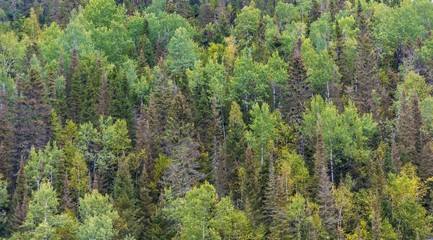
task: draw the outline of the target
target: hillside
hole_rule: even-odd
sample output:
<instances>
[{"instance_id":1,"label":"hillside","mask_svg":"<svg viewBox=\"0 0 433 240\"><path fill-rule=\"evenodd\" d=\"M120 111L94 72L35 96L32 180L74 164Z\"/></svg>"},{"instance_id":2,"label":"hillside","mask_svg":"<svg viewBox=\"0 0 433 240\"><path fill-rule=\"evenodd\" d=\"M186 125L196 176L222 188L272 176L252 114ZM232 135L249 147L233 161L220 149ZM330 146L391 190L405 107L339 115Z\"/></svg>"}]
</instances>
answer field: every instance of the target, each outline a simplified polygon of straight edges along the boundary
<instances>
[{"instance_id":1,"label":"hillside","mask_svg":"<svg viewBox=\"0 0 433 240\"><path fill-rule=\"evenodd\" d=\"M254 0L1 0L0 8L0 239L319 239L425 239L433 237L433 4L427 0Z\"/></svg>"}]
</instances>

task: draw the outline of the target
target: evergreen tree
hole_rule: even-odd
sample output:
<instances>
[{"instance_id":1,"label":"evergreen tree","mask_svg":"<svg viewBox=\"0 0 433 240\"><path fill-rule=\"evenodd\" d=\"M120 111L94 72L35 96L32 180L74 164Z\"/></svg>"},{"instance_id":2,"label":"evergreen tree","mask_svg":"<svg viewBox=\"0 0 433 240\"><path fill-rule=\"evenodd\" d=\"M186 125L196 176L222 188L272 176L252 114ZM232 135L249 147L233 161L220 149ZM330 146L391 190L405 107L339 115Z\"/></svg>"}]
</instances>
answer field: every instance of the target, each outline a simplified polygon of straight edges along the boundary
<instances>
[{"instance_id":1,"label":"evergreen tree","mask_svg":"<svg viewBox=\"0 0 433 240\"><path fill-rule=\"evenodd\" d=\"M129 235L136 237L138 237L140 230L138 215L137 199L134 192L134 188L129 169L128 164L123 157L119 161L117 173L114 183L113 197L114 199L114 208L118 211L121 221L126 225L119 231L119 237L123 238Z\"/></svg>"},{"instance_id":2,"label":"evergreen tree","mask_svg":"<svg viewBox=\"0 0 433 240\"><path fill-rule=\"evenodd\" d=\"M400 99L400 104L398 113L397 124L396 122L398 136L397 141L401 160L403 164L410 162L415 160L416 154L415 156L416 150L416 142L415 135L416 129L414 123L414 116L409 104L404 89Z\"/></svg>"},{"instance_id":3,"label":"evergreen tree","mask_svg":"<svg viewBox=\"0 0 433 240\"><path fill-rule=\"evenodd\" d=\"M106 74L106 72L103 68L102 70L100 84L99 96L98 107L98 111L100 115L108 116L109 112L110 95L108 82Z\"/></svg>"},{"instance_id":4,"label":"evergreen tree","mask_svg":"<svg viewBox=\"0 0 433 240\"><path fill-rule=\"evenodd\" d=\"M353 80L352 71L350 67L350 61L348 55L348 50L346 46L346 42L342 30L339 25L339 21L335 21L335 33L336 41L335 52L336 56L335 58L335 62L338 67L339 72L341 75L341 83L345 86L349 86L351 85Z\"/></svg>"},{"instance_id":5,"label":"evergreen tree","mask_svg":"<svg viewBox=\"0 0 433 240\"><path fill-rule=\"evenodd\" d=\"M228 190L233 197L234 201L237 201L239 198L240 189L239 174L239 167L245 164L245 153L247 146L245 135L246 126L243 120L242 111L241 113L240 106L235 102L233 102L230 109L229 119L229 123L227 129L227 137L224 146L225 157L227 165L228 176Z\"/></svg>"},{"instance_id":6,"label":"evergreen tree","mask_svg":"<svg viewBox=\"0 0 433 240\"><path fill-rule=\"evenodd\" d=\"M12 153L12 146L11 146L13 134L13 129L9 119L10 117L9 107L6 89L3 88L1 97L0 102L0 180L7 180L11 182L14 176L11 176Z\"/></svg>"},{"instance_id":7,"label":"evergreen tree","mask_svg":"<svg viewBox=\"0 0 433 240\"><path fill-rule=\"evenodd\" d=\"M433 141L429 141L425 143L425 144L422 151L420 166L419 166L418 170L420 178L424 180L433 177Z\"/></svg>"},{"instance_id":8,"label":"evergreen tree","mask_svg":"<svg viewBox=\"0 0 433 240\"><path fill-rule=\"evenodd\" d=\"M337 218L336 220L335 204L333 196L333 185L329 179L328 172L325 149L323 138L321 126L319 122L315 154L314 158L315 164L315 177L318 184L317 193L317 200L320 205L319 210L320 208L319 214L323 221L324 228L325 228L331 238L335 238L337 232L336 226Z\"/></svg>"},{"instance_id":9,"label":"evergreen tree","mask_svg":"<svg viewBox=\"0 0 433 240\"><path fill-rule=\"evenodd\" d=\"M320 18L321 12L320 6L317 0L312 0L312 5L311 9L309 13L307 25L307 34L309 35L311 24Z\"/></svg>"},{"instance_id":10,"label":"evergreen tree","mask_svg":"<svg viewBox=\"0 0 433 240\"><path fill-rule=\"evenodd\" d=\"M82 100L84 96L83 82L79 65L78 52L78 48L75 44L72 49L69 73L66 79L65 87L65 91L67 108L67 118L72 120L75 122L79 123L81 119L80 120L82 108Z\"/></svg>"},{"instance_id":11,"label":"evergreen tree","mask_svg":"<svg viewBox=\"0 0 433 240\"><path fill-rule=\"evenodd\" d=\"M360 23L360 32L358 36L357 47L356 45L357 52L355 64L356 65L354 79L352 98L358 109L361 114L368 113L372 113L374 119L378 119L379 116L378 107L382 93L382 87L380 83L377 60L374 50L373 41L371 37L370 30L367 25L363 11L360 4L358 6L358 16Z\"/></svg>"},{"instance_id":12,"label":"evergreen tree","mask_svg":"<svg viewBox=\"0 0 433 240\"><path fill-rule=\"evenodd\" d=\"M164 136L166 144L165 152L172 160L172 161L165 173L164 180L166 186L170 188L175 196L182 196L195 184L204 177L203 174L198 171L199 165L197 161L199 157L199 153L198 149L199 145L195 139L193 121L190 109L183 94L175 86L174 95L168 115L167 124L167 129Z\"/></svg>"},{"instance_id":13,"label":"evergreen tree","mask_svg":"<svg viewBox=\"0 0 433 240\"><path fill-rule=\"evenodd\" d=\"M292 123L296 124L300 124L302 119L302 114L305 109L305 104L312 95L310 84L306 81L307 77L307 73L304 66L302 58L300 49L301 45L301 41L299 38L297 45L292 52L290 61L288 69L288 88L285 92L289 93L285 96L283 108L283 112L287 119Z\"/></svg>"},{"instance_id":14,"label":"evergreen tree","mask_svg":"<svg viewBox=\"0 0 433 240\"><path fill-rule=\"evenodd\" d=\"M420 108L418 95L416 91L413 91L412 102L412 109L414 132L414 137L415 143L414 141L415 146L414 159L413 161L415 165L419 168L419 162L421 154L423 147L423 142L424 142L422 138L421 127L423 126L423 122L421 110Z\"/></svg>"},{"instance_id":15,"label":"evergreen tree","mask_svg":"<svg viewBox=\"0 0 433 240\"><path fill-rule=\"evenodd\" d=\"M167 127L168 113L172 102L173 96L173 89L165 75L156 78L155 89L150 95L149 100L148 116L149 115L150 138L152 141L152 157L155 159L159 157L159 154L163 153L164 144L163 137Z\"/></svg>"},{"instance_id":16,"label":"evergreen tree","mask_svg":"<svg viewBox=\"0 0 433 240\"><path fill-rule=\"evenodd\" d=\"M140 108L140 113L138 119L137 117L136 126L136 133L135 148L136 152L139 152L144 151L146 155L146 159L145 166L148 176L152 171L153 173L154 162L153 164L152 154L150 132L149 122L148 117L148 113L143 103L141 103Z\"/></svg>"},{"instance_id":17,"label":"evergreen tree","mask_svg":"<svg viewBox=\"0 0 433 240\"><path fill-rule=\"evenodd\" d=\"M10 225L14 231L18 230L24 221L27 215L28 207L29 196L27 183L24 162L23 157L20 162L20 167L17 176L16 181L16 185L12 199L11 207L10 220Z\"/></svg>"}]
</instances>

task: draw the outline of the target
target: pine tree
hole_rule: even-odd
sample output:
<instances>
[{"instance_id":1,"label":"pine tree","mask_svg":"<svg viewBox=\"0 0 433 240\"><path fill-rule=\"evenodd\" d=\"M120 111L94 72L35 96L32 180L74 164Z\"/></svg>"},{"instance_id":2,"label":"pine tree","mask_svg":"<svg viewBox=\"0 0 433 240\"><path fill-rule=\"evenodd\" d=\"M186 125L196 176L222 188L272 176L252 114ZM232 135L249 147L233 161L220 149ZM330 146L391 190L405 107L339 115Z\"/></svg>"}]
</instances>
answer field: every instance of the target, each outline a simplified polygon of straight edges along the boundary
<instances>
[{"instance_id":1,"label":"pine tree","mask_svg":"<svg viewBox=\"0 0 433 240\"><path fill-rule=\"evenodd\" d=\"M12 178L11 173L11 169L12 145L11 147L13 129L9 119L10 115L7 94L5 87L3 87L2 94L0 101L0 180L9 180L11 183Z\"/></svg>"},{"instance_id":2,"label":"pine tree","mask_svg":"<svg viewBox=\"0 0 433 240\"><path fill-rule=\"evenodd\" d=\"M66 84L65 88L66 94L67 114L67 118L72 120L77 123L81 123L81 115L83 107L84 90L83 83L82 75L79 64L78 54L78 50L76 46L72 50L70 65L70 71L67 79L66 80Z\"/></svg>"},{"instance_id":3,"label":"pine tree","mask_svg":"<svg viewBox=\"0 0 433 240\"><path fill-rule=\"evenodd\" d=\"M147 230L150 228L151 218L155 212L156 211L156 207L152 200L151 193L151 192L148 186L149 182L148 172L146 168L146 166L143 166L139 179L138 184L138 197L137 206L139 207L139 211L137 215L139 217L141 225L142 226ZM146 235L144 231L143 230L140 236Z\"/></svg>"},{"instance_id":4,"label":"pine tree","mask_svg":"<svg viewBox=\"0 0 433 240\"><path fill-rule=\"evenodd\" d=\"M166 186L170 188L175 196L183 196L195 184L204 177L203 174L198 171L199 165L197 161L199 157L199 145L195 139L193 121L191 111L185 98L181 92L175 86L174 91L174 95L169 112L168 111L167 127L164 138L165 142L165 152L172 160L172 161L164 175L164 182Z\"/></svg>"},{"instance_id":5,"label":"pine tree","mask_svg":"<svg viewBox=\"0 0 433 240\"><path fill-rule=\"evenodd\" d=\"M394 133L392 133L391 142L391 160L397 173L399 172L402 166L402 164L400 160L400 155L398 146L396 140L396 134Z\"/></svg>"},{"instance_id":6,"label":"pine tree","mask_svg":"<svg viewBox=\"0 0 433 240\"><path fill-rule=\"evenodd\" d=\"M317 193L317 200L320 205L319 215L323 220L323 224L331 238L336 238L336 224L337 220L333 196L333 186L330 180L329 180L325 149L322 132L322 129L319 122L318 133L316 145L316 150L314 158L315 164L315 177L318 184Z\"/></svg>"},{"instance_id":7,"label":"pine tree","mask_svg":"<svg viewBox=\"0 0 433 240\"><path fill-rule=\"evenodd\" d=\"M339 21L335 21L335 27L336 45L335 50L336 56L335 60L336 64L338 67L339 72L341 75L341 83L345 86L350 86L352 83L353 78L352 73L352 71L349 64L350 64L346 45L342 30L339 25Z\"/></svg>"},{"instance_id":8,"label":"pine tree","mask_svg":"<svg viewBox=\"0 0 433 240\"><path fill-rule=\"evenodd\" d=\"M114 206L120 215L121 221L125 223L125 227L119 232L119 237L123 238L129 234L137 238L140 230L138 215L137 199L134 192L134 188L129 169L128 164L123 157L119 161L117 173L114 183L113 197L114 199Z\"/></svg>"},{"instance_id":9,"label":"pine tree","mask_svg":"<svg viewBox=\"0 0 433 240\"><path fill-rule=\"evenodd\" d=\"M140 113L138 118L136 122L136 133L135 148L136 152L145 151L146 157L147 162L145 164L148 174L150 174L153 170L154 165L152 156L151 147L150 129L149 125L148 114L143 103L141 103L140 108Z\"/></svg>"},{"instance_id":10,"label":"pine tree","mask_svg":"<svg viewBox=\"0 0 433 240\"><path fill-rule=\"evenodd\" d=\"M411 111L409 103L404 90L403 91L400 100L400 104L398 113L397 124L397 131L398 135L397 142L399 148L400 158L403 164L407 163L414 160L416 150L415 141L416 141L415 136L416 129L414 125L414 116L412 111Z\"/></svg>"},{"instance_id":11,"label":"pine tree","mask_svg":"<svg viewBox=\"0 0 433 240\"><path fill-rule=\"evenodd\" d=\"M370 30L367 25L360 3L358 6L358 19L361 31L358 36L357 47L357 54L355 64L356 65L354 79L352 99L358 108L360 114L368 113L372 113L374 119L378 119L379 115L378 108L383 89L380 83L377 61L374 50L373 42L371 37Z\"/></svg>"},{"instance_id":12,"label":"pine tree","mask_svg":"<svg viewBox=\"0 0 433 240\"><path fill-rule=\"evenodd\" d=\"M267 166L268 164L267 170L268 168L267 177L267 181L264 193L262 207L262 220L268 227L267 235L268 234L272 233L271 232L269 227L273 226L275 223L276 216L278 211L277 203L276 182L276 175L275 171L274 162L272 158L268 163Z\"/></svg>"},{"instance_id":13,"label":"pine tree","mask_svg":"<svg viewBox=\"0 0 433 240\"><path fill-rule=\"evenodd\" d=\"M69 185L69 178L67 174L65 174L65 177L63 183L63 192L62 199L61 198L62 205L61 206L64 211L70 209L70 211L74 207Z\"/></svg>"},{"instance_id":14,"label":"pine tree","mask_svg":"<svg viewBox=\"0 0 433 240\"><path fill-rule=\"evenodd\" d=\"M433 143L432 141L428 141L424 146L422 152L420 165L418 169L419 174L420 178L424 180L433 177Z\"/></svg>"},{"instance_id":15,"label":"pine tree","mask_svg":"<svg viewBox=\"0 0 433 240\"><path fill-rule=\"evenodd\" d=\"M168 80L167 80L166 76L162 75L156 79L155 89L150 95L149 100L149 104L148 113L149 119L150 135L152 142L152 157L155 159L159 157L159 154L163 153L164 144L163 137L167 127L167 114L171 105L173 97L173 91Z\"/></svg>"},{"instance_id":16,"label":"pine tree","mask_svg":"<svg viewBox=\"0 0 433 240\"><path fill-rule=\"evenodd\" d=\"M260 199L259 172L256 170L259 169L256 159L251 148L247 148L245 154L246 158L243 170L240 174L242 178L241 179L241 199L243 206L245 210L252 218L254 223L258 225L261 219L260 206Z\"/></svg>"},{"instance_id":17,"label":"pine tree","mask_svg":"<svg viewBox=\"0 0 433 240\"><path fill-rule=\"evenodd\" d=\"M423 144L421 130L422 125L423 127L423 122L421 110L419 104L419 100L418 95L416 91L413 92L412 101L412 110L414 129L415 149L413 161L415 165L419 168L420 163L419 162L421 154L423 148Z\"/></svg>"},{"instance_id":18,"label":"pine tree","mask_svg":"<svg viewBox=\"0 0 433 240\"><path fill-rule=\"evenodd\" d=\"M49 106L46 103L46 90L45 85L40 76L40 73L36 66L32 65L29 71L29 80L26 84L25 91L26 89L25 95L27 99L28 104L31 109L33 118L32 125L33 130L34 134L34 139L32 139L32 143L37 149L44 147L49 140L50 136L52 132L50 123L51 117L50 113L51 113ZM31 61L37 61L34 55L34 59Z\"/></svg>"},{"instance_id":19,"label":"pine tree","mask_svg":"<svg viewBox=\"0 0 433 240\"><path fill-rule=\"evenodd\" d=\"M222 132L221 125L220 112L217 108L215 98L213 98L211 107L212 111L211 124L209 128L209 134L213 141L209 150L210 155L211 159L212 169L212 178L216 189L219 196L223 197L227 196L228 184L228 175L227 162L224 156L223 151L223 146Z\"/></svg>"},{"instance_id":20,"label":"pine tree","mask_svg":"<svg viewBox=\"0 0 433 240\"><path fill-rule=\"evenodd\" d=\"M229 118L229 123L227 129L227 136L226 140L224 144L224 155L227 166L228 176L228 192L232 195L235 202L239 199L240 188L239 175L239 167L245 163L245 153L247 146L245 135L246 126L243 120L243 116L239 105L235 102L233 102L230 109Z\"/></svg>"},{"instance_id":21,"label":"pine tree","mask_svg":"<svg viewBox=\"0 0 433 240\"><path fill-rule=\"evenodd\" d=\"M103 68L100 53L98 53L96 62L92 68L92 74L86 78L85 85L85 90L83 91L84 95L82 117L83 122L91 122L96 124L99 118L98 114L99 112L99 105L98 103L100 98L99 96L101 88L102 83L101 83L103 76Z\"/></svg>"},{"instance_id":22,"label":"pine tree","mask_svg":"<svg viewBox=\"0 0 433 240\"><path fill-rule=\"evenodd\" d=\"M104 116L108 116L109 112L109 106L110 98L109 87L107 78L106 74L105 69L102 69L100 84L100 92L98 104L98 110L99 114Z\"/></svg>"},{"instance_id":23,"label":"pine tree","mask_svg":"<svg viewBox=\"0 0 433 240\"><path fill-rule=\"evenodd\" d=\"M307 25L307 35L309 35L311 24L320 18L321 12L320 6L317 0L312 0L312 5L311 9L309 13Z\"/></svg>"},{"instance_id":24,"label":"pine tree","mask_svg":"<svg viewBox=\"0 0 433 240\"><path fill-rule=\"evenodd\" d=\"M300 124L302 120L302 114L305 108L305 104L312 95L309 83L306 81L307 75L303 62L300 49L301 47L301 41L299 38L297 45L292 52L291 58L288 69L288 73L289 77L288 82L288 89L285 91L289 93L285 97L284 101L283 112L289 121L294 124Z\"/></svg>"},{"instance_id":25,"label":"pine tree","mask_svg":"<svg viewBox=\"0 0 433 240\"><path fill-rule=\"evenodd\" d=\"M14 119L13 140L13 149L14 153L13 160L11 164L11 176L13 176L18 172L20 159L27 159L29 151L32 145L32 141L34 133L31 124L32 117L31 114L31 109L25 96L24 84L22 79L19 77L17 77L17 98L15 106L15 114L16 118ZM15 176L14 181L15 183Z\"/></svg>"},{"instance_id":26,"label":"pine tree","mask_svg":"<svg viewBox=\"0 0 433 240\"><path fill-rule=\"evenodd\" d=\"M17 230L21 226L25 219L27 214L29 197L28 188L27 184L24 164L25 164L24 160L22 157L20 164L19 170L17 175L16 186L12 199L11 208L10 223L13 230Z\"/></svg>"}]
</instances>

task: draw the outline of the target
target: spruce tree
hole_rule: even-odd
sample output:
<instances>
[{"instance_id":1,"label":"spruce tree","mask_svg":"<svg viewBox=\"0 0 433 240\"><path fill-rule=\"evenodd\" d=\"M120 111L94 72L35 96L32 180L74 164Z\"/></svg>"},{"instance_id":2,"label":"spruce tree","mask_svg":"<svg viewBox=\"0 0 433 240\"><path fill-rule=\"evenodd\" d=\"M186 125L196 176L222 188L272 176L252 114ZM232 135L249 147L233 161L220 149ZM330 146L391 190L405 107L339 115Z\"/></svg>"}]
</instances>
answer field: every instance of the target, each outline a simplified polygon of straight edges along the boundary
<instances>
[{"instance_id":1,"label":"spruce tree","mask_svg":"<svg viewBox=\"0 0 433 240\"><path fill-rule=\"evenodd\" d=\"M61 208L65 211L69 209L70 210L72 210L74 206L69 185L69 178L67 174L66 173L64 178L63 185L63 192L61 200L62 204L61 203Z\"/></svg>"},{"instance_id":2,"label":"spruce tree","mask_svg":"<svg viewBox=\"0 0 433 240\"><path fill-rule=\"evenodd\" d=\"M351 97L353 101L358 108L360 114L369 113L373 113L373 118L377 120L379 117L379 111L380 98L383 94L383 90L380 82L376 54L375 56L373 41L371 36L369 27L368 27L360 3L358 6L358 19L360 27L360 32L358 36L356 48L357 52L355 63L356 65Z\"/></svg>"},{"instance_id":3,"label":"spruce tree","mask_svg":"<svg viewBox=\"0 0 433 240\"><path fill-rule=\"evenodd\" d=\"M171 105L173 97L173 90L166 76L162 72L161 76L158 76L156 80L154 91L151 92L149 99L149 106L148 110L149 120L150 134L152 142L152 157L155 159L159 157L159 154L163 153L164 144L163 137L167 127L167 122L169 109Z\"/></svg>"},{"instance_id":4,"label":"spruce tree","mask_svg":"<svg viewBox=\"0 0 433 240\"><path fill-rule=\"evenodd\" d=\"M12 146L11 146L13 134L13 129L9 119L10 115L7 94L5 87L3 87L2 94L0 101L0 180L7 180L12 183L11 168Z\"/></svg>"},{"instance_id":5,"label":"spruce tree","mask_svg":"<svg viewBox=\"0 0 433 240\"><path fill-rule=\"evenodd\" d=\"M309 13L307 25L307 35L309 35L310 31L311 24L320 18L321 12L320 6L317 0L312 0L312 6Z\"/></svg>"},{"instance_id":6,"label":"spruce tree","mask_svg":"<svg viewBox=\"0 0 433 240\"><path fill-rule=\"evenodd\" d=\"M123 157L119 161L117 173L114 182L113 199L114 197L114 206L117 211L120 215L121 221L125 223L125 227L119 232L119 237L125 238L128 234L135 237L138 237L140 230L138 215L137 199L135 193L134 188L129 169L128 164Z\"/></svg>"},{"instance_id":7,"label":"spruce tree","mask_svg":"<svg viewBox=\"0 0 433 240\"><path fill-rule=\"evenodd\" d=\"M226 140L224 144L224 155L227 167L228 175L228 192L232 195L235 202L239 199L240 190L239 173L239 167L245 164L245 152L247 148L247 144L246 140L245 135L246 126L243 120L243 116L239 105L235 102L233 102L230 109L229 117L229 121L227 129L227 136Z\"/></svg>"},{"instance_id":8,"label":"spruce tree","mask_svg":"<svg viewBox=\"0 0 433 240\"><path fill-rule=\"evenodd\" d=\"M339 21L335 21L335 33L336 41L335 52L336 56L335 58L335 62L338 67L339 72L341 75L341 83L345 86L350 86L352 83L353 78L352 71L350 67L350 63L349 59L345 40L343 34L342 30L339 25Z\"/></svg>"},{"instance_id":9,"label":"spruce tree","mask_svg":"<svg viewBox=\"0 0 433 240\"><path fill-rule=\"evenodd\" d=\"M322 128L319 122L317 140L315 150L314 160L315 166L315 175L316 183L318 184L317 189L317 193L316 197L319 204L320 204L319 211L320 216L323 220L323 224L326 230L332 239L336 237L336 223L337 221L333 195L333 186L329 178L326 157L324 142L322 132Z\"/></svg>"},{"instance_id":10,"label":"spruce tree","mask_svg":"<svg viewBox=\"0 0 433 240\"><path fill-rule=\"evenodd\" d=\"M399 148L400 158L403 164L407 163L414 160L416 149L415 143L416 143L415 135L416 129L414 125L414 117L413 112L410 107L407 97L404 90L403 91L400 100L400 104L397 117L397 131L398 135L397 142Z\"/></svg>"},{"instance_id":11,"label":"spruce tree","mask_svg":"<svg viewBox=\"0 0 433 240\"><path fill-rule=\"evenodd\" d=\"M420 108L418 95L416 91L413 92L412 101L412 109L414 132L415 146L414 159L414 163L419 169L420 162L419 162L424 142L422 138L421 127L423 126L423 122L421 110Z\"/></svg>"},{"instance_id":12,"label":"spruce tree","mask_svg":"<svg viewBox=\"0 0 433 240\"><path fill-rule=\"evenodd\" d=\"M175 196L182 196L196 184L200 180L204 177L202 173L198 171L199 167L197 160L199 157L199 145L195 138L193 121L191 112L188 103L180 90L175 87L174 90L174 95L168 115L167 124L167 129L164 136L165 144L165 153L172 159L172 163L170 164L163 177L165 185L170 188Z\"/></svg>"},{"instance_id":13,"label":"spruce tree","mask_svg":"<svg viewBox=\"0 0 433 240\"><path fill-rule=\"evenodd\" d=\"M140 112L136 122L136 130L135 151L138 152L145 151L146 157L147 162L145 162L145 166L148 173L149 175L153 170L154 165L153 161L151 149L150 127L149 126L148 113L143 103L141 103L140 108Z\"/></svg>"},{"instance_id":14,"label":"spruce tree","mask_svg":"<svg viewBox=\"0 0 433 240\"><path fill-rule=\"evenodd\" d=\"M305 104L312 95L310 84L306 81L307 77L307 73L303 62L300 49L301 49L301 39L299 39L297 44L292 52L290 61L288 69L288 89L286 89L286 94L284 97L284 103L282 111L288 121L294 124L300 124L302 120L302 114L305 109Z\"/></svg>"},{"instance_id":15,"label":"spruce tree","mask_svg":"<svg viewBox=\"0 0 433 240\"><path fill-rule=\"evenodd\" d=\"M108 82L105 69L102 69L100 84L99 96L98 107L98 111L99 115L108 116L109 112L110 95Z\"/></svg>"},{"instance_id":16,"label":"spruce tree","mask_svg":"<svg viewBox=\"0 0 433 240\"><path fill-rule=\"evenodd\" d=\"M420 165L418 169L418 173L421 179L425 180L431 177L433 177L433 141L429 141L424 144L424 145L421 156L421 160Z\"/></svg>"},{"instance_id":17,"label":"spruce tree","mask_svg":"<svg viewBox=\"0 0 433 240\"><path fill-rule=\"evenodd\" d=\"M14 231L18 230L24 221L26 217L28 208L29 195L25 171L25 163L23 157L20 162L19 170L17 176L16 185L12 199L10 218L9 216L11 226Z\"/></svg>"}]
</instances>

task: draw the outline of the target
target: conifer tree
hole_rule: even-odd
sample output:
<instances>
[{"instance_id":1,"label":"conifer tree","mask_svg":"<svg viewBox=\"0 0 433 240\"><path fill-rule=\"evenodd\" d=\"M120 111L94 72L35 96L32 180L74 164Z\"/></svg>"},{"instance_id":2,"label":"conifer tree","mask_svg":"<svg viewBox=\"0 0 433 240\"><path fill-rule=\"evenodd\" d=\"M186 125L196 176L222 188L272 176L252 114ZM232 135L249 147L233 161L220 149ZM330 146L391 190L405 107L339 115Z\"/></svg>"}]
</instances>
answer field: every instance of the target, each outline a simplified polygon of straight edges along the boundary
<instances>
[{"instance_id":1,"label":"conifer tree","mask_svg":"<svg viewBox=\"0 0 433 240\"><path fill-rule=\"evenodd\" d=\"M13 160L11 164L11 176L13 176L18 172L20 159L27 159L29 151L32 145L33 134L34 134L31 124L31 109L25 96L24 84L22 79L19 77L17 77L17 98L15 106L15 120L13 132L13 149L14 153ZM15 182L15 176L14 179Z\"/></svg>"},{"instance_id":2,"label":"conifer tree","mask_svg":"<svg viewBox=\"0 0 433 240\"><path fill-rule=\"evenodd\" d=\"M292 52L290 61L288 69L288 89L285 91L289 94L285 96L284 102L283 112L288 120L292 123L296 124L300 124L302 119L301 116L305 108L305 103L312 95L309 83L306 81L307 77L307 73L303 62L300 49L302 44L299 38L297 45Z\"/></svg>"},{"instance_id":3,"label":"conifer tree","mask_svg":"<svg viewBox=\"0 0 433 240\"><path fill-rule=\"evenodd\" d=\"M151 145L150 130L148 117L148 113L143 103L141 103L139 116L136 122L136 131L135 150L136 152L145 151L146 157L147 162L145 163L146 169L149 175L153 170L153 163L151 151Z\"/></svg>"},{"instance_id":4,"label":"conifer tree","mask_svg":"<svg viewBox=\"0 0 433 240\"><path fill-rule=\"evenodd\" d=\"M254 222L258 225L261 219L260 206L260 198L259 191L260 193L259 178L259 173L257 169L260 168L257 163L256 159L251 148L247 148L245 155L246 157L244 167L240 173L241 177L241 199L243 206L246 211L252 218Z\"/></svg>"},{"instance_id":5,"label":"conifer tree","mask_svg":"<svg viewBox=\"0 0 433 240\"><path fill-rule=\"evenodd\" d=\"M108 116L109 112L109 109L110 95L108 82L105 69L102 69L100 84L100 89L98 105L98 110L99 114L104 116Z\"/></svg>"},{"instance_id":6,"label":"conifer tree","mask_svg":"<svg viewBox=\"0 0 433 240\"><path fill-rule=\"evenodd\" d=\"M316 146L316 151L314 156L315 166L315 177L318 184L317 193L317 199L320 205L319 215L323 219L323 223L324 227L332 239L336 237L336 222L337 222L334 202L333 195L333 185L329 179L328 172L325 149L323 138L321 126L319 122L317 139Z\"/></svg>"},{"instance_id":7,"label":"conifer tree","mask_svg":"<svg viewBox=\"0 0 433 240\"><path fill-rule=\"evenodd\" d=\"M149 106L148 110L149 120L150 134L152 142L152 157L155 159L159 157L159 154L163 153L164 144L163 137L167 127L167 114L171 105L173 97L173 90L166 76L162 74L162 75L157 77L155 86L155 90L150 94L149 101Z\"/></svg>"},{"instance_id":8,"label":"conifer tree","mask_svg":"<svg viewBox=\"0 0 433 240\"><path fill-rule=\"evenodd\" d=\"M174 195L177 196L181 196L191 189L193 185L203 178L203 174L198 171L199 165L197 161L199 157L199 153L198 149L199 145L195 139L192 115L188 103L180 90L175 87L174 90L174 95L168 115L167 124L167 129L164 136L165 142L165 152L172 160L172 162L165 173L164 180L166 186L171 188Z\"/></svg>"},{"instance_id":9,"label":"conifer tree","mask_svg":"<svg viewBox=\"0 0 433 240\"><path fill-rule=\"evenodd\" d=\"M66 173L63 183L63 194L61 200L62 204L61 206L63 210L73 209L73 202L70 190L69 183L69 178L67 174Z\"/></svg>"},{"instance_id":10,"label":"conifer tree","mask_svg":"<svg viewBox=\"0 0 433 240\"><path fill-rule=\"evenodd\" d=\"M317 0L312 0L312 5L311 9L309 13L307 25L308 30L307 34L309 34L309 31L311 24L320 18L321 12L320 6Z\"/></svg>"},{"instance_id":11,"label":"conifer tree","mask_svg":"<svg viewBox=\"0 0 433 240\"><path fill-rule=\"evenodd\" d=\"M418 169L419 175L422 180L429 179L427 178L433 177L433 142L431 141L427 141L429 142L426 142L423 148L422 152L420 165Z\"/></svg>"},{"instance_id":12,"label":"conifer tree","mask_svg":"<svg viewBox=\"0 0 433 240\"><path fill-rule=\"evenodd\" d=\"M239 167L245 163L245 153L247 146L245 135L246 126L243 120L243 116L239 105L235 102L233 102L230 109L229 120L227 131L227 136L226 140L224 144L224 156L226 160L228 175L228 190L233 197L234 201L237 201L239 198L240 189L239 182Z\"/></svg>"},{"instance_id":13,"label":"conifer tree","mask_svg":"<svg viewBox=\"0 0 433 240\"><path fill-rule=\"evenodd\" d=\"M335 60L336 64L338 67L339 72L341 75L341 83L346 86L350 86L352 83L353 78L351 69L350 68L348 54L344 36L342 30L339 25L339 21L335 21L335 27L336 45L335 50L336 56Z\"/></svg>"},{"instance_id":14,"label":"conifer tree","mask_svg":"<svg viewBox=\"0 0 433 240\"><path fill-rule=\"evenodd\" d=\"M21 226L25 219L27 214L28 206L29 196L24 164L25 164L24 160L22 157L20 164L19 170L17 175L16 186L12 199L11 208L10 222L12 230L16 230Z\"/></svg>"},{"instance_id":15,"label":"conifer tree","mask_svg":"<svg viewBox=\"0 0 433 240\"><path fill-rule=\"evenodd\" d=\"M0 100L0 180L9 180L11 183L12 178L11 173L11 168L12 146L11 146L13 134L13 129L9 119L10 115L7 94L5 87L3 87L2 94Z\"/></svg>"},{"instance_id":16,"label":"conifer tree","mask_svg":"<svg viewBox=\"0 0 433 240\"><path fill-rule=\"evenodd\" d=\"M137 199L134 192L134 188L129 169L128 164L123 157L119 161L117 173L116 177L114 181L114 192L113 190L114 206L119 214L121 221L125 223L125 227L119 232L119 237L124 237L129 234L137 238L140 231L138 215Z\"/></svg>"},{"instance_id":17,"label":"conifer tree","mask_svg":"<svg viewBox=\"0 0 433 240\"><path fill-rule=\"evenodd\" d=\"M65 88L65 92L67 108L66 115L67 113L67 118L72 120L77 123L81 122L80 121L82 107L83 89L84 91L81 73L79 65L78 50L77 44L72 48L70 64L69 73L66 79Z\"/></svg>"},{"instance_id":18,"label":"conifer tree","mask_svg":"<svg viewBox=\"0 0 433 240\"><path fill-rule=\"evenodd\" d=\"M421 154L423 147L423 142L421 131L421 127L423 126L423 122L421 110L420 108L418 95L416 91L413 91L412 102L412 109L414 132L415 146L414 159L414 163L418 168L419 166L419 162Z\"/></svg>"},{"instance_id":19,"label":"conifer tree","mask_svg":"<svg viewBox=\"0 0 433 240\"><path fill-rule=\"evenodd\" d=\"M415 136L416 129L414 125L414 116L412 112L406 95L404 90L403 90L400 101L399 112L398 110L397 127L398 136L397 141L399 149L400 157L403 164L407 163L414 160L416 150L415 141L416 141Z\"/></svg>"},{"instance_id":20,"label":"conifer tree","mask_svg":"<svg viewBox=\"0 0 433 240\"><path fill-rule=\"evenodd\" d=\"M355 64L356 65L354 79L352 98L359 111L361 114L368 113L372 113L374 119L378 119L379 116L378 107L382 93L382 87L380 82L377 63L377 59L375 55L373 43L371 36L369 27L367 25L363 10L358 0L358 19L360 27L360 32L357 40L357 54Z\"/></svg>"}]
</instances>

